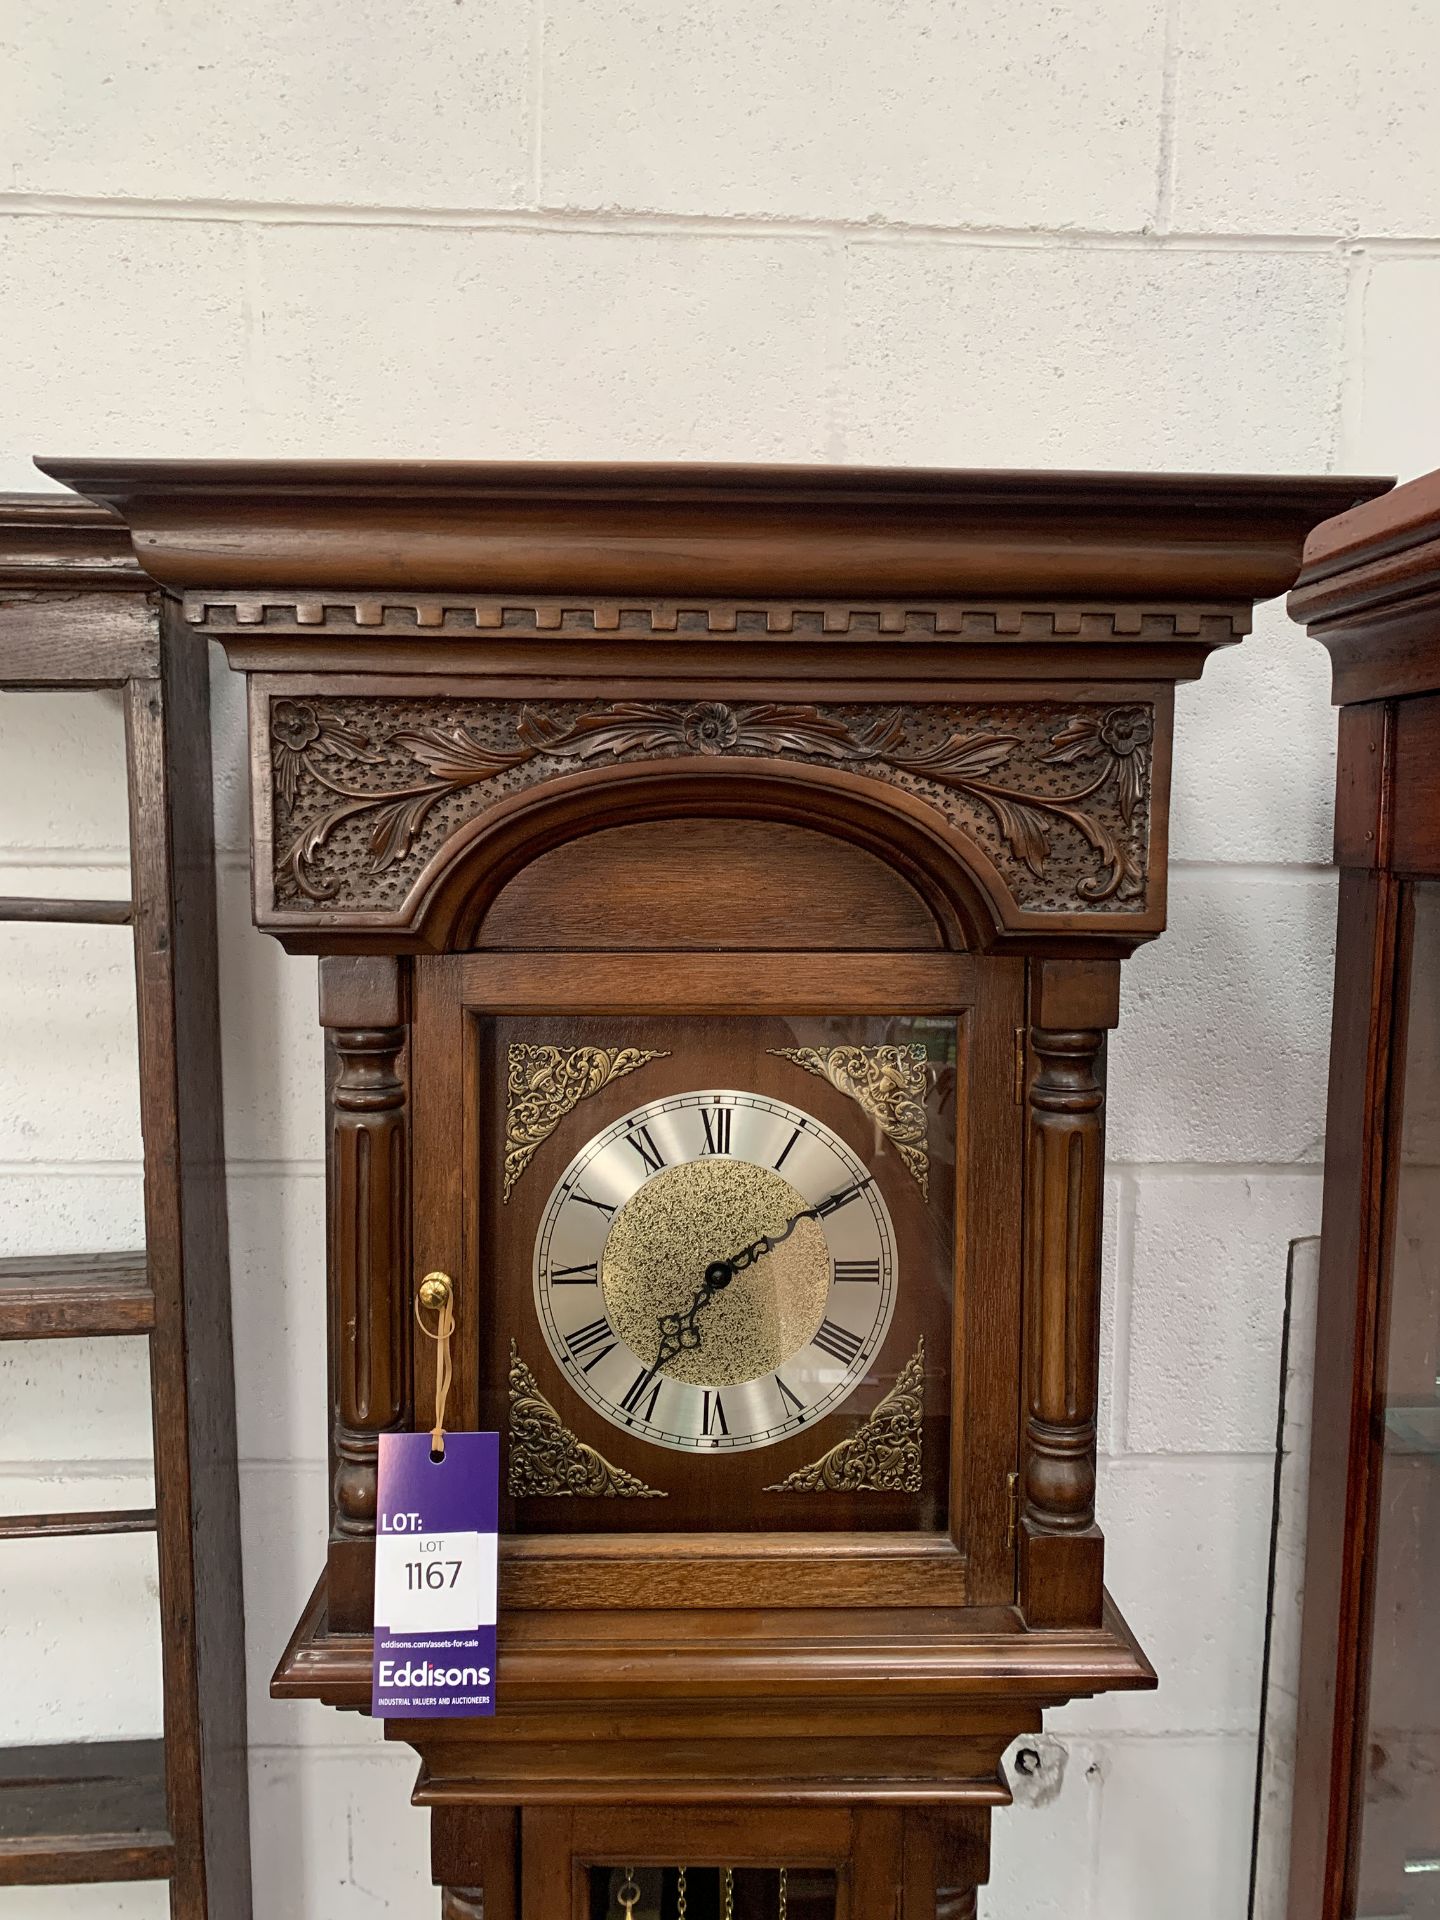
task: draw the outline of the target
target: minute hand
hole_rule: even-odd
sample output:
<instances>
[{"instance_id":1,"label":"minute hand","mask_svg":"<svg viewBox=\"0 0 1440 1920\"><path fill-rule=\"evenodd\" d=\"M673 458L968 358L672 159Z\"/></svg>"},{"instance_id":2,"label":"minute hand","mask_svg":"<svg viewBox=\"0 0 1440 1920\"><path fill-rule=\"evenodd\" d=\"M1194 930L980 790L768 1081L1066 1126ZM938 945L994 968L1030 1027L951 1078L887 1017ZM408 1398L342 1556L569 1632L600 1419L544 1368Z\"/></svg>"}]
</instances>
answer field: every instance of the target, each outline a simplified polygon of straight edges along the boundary
<instances>
[{"instance_id":1,"label":"minute hand","mask_svg":"<svg viewBox=\"0 0 1440 1920\"><path fill-rule=\"evenodd\" d=\"M778 1234L762 1236L737 1253L730 1256L725 1264L734 1272L742 1271L763 1255L771 1251L787 1240L801 1222L808 1219L822 1219L844 1207L873 1182L873 1175L868 1177L795 1214Z\"/></svg>"},{"instance_id":2,"label":"minute hand","mask_svg":"<svg viewBox=\"0 0 1440 1920\"><path fill-rule=\"evenodd\" d=\"M807 1219L821 1219L845 1206L871 1184L873 1177L868 1177L795 1214L778 1234L762 1236L735 1255L710 1264L688 1307L684 1311L661 1315L658 1322L660 1335L656 1366L663 1366L683 1352L699 1350L702 1340L699 1316L712 1299L730 1284L736 1274L788 1239L800 1222Z\"/></svg>"}]
</instances>

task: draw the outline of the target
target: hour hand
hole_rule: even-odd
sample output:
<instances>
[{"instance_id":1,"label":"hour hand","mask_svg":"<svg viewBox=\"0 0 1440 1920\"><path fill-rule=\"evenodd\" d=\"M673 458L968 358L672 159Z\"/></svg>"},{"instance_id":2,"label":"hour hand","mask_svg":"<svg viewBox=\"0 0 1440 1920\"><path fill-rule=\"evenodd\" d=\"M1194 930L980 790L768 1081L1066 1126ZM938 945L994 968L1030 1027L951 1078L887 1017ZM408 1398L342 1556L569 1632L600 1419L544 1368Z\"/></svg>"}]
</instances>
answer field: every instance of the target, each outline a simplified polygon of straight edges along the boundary
<instances>
[{"instance_id":1,"label":"hour hand","mask_svg":"<svg viewBox=\"0 0 1440 1920\"><path fill-rule=\"evenodd\" d=\"M661 1366L684 1351L695 1351L700 1347L702 1338L698 1318L701 1309L734 1278L734 1265L728 1261L716 1261L707 1267L701 1286L697 1289L688 1308L679 1313L668 1313L658 1317L661 1339L656 1365Z\"/></svg>"},{"instance_id":2,"label":"hour hand","mask_svg":"<svg viewBox=\"0 0 1440 1920\"><path fill-rule=\"evenodd\" d=\"M698 1312L709 1296L701 1293L683 1313L667 1313L659 1317L660 1343L655 1366L662 1366L683 1352L697 1350L701 1343L701 1333L697 1321Z\"/></svg>"}]
</instances>

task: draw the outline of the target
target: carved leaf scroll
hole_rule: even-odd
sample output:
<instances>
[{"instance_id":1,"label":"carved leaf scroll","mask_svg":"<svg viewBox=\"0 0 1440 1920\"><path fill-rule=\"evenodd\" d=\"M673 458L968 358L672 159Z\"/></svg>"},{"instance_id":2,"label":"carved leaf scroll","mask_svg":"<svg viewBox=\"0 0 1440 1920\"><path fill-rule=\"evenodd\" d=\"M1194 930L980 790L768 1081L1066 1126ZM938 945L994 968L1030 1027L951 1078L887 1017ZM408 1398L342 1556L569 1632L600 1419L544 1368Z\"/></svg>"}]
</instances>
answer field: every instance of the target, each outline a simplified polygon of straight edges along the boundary
<instances>
[{"instance_id":1,"label":"carved leaf scroll","mask_svg":"<svg viewBox=\"0 0 1440 1920\"><path fill-rule=\"evenodd\" d=\"M786 1479L763 1490L779 1492L853 1492L862 1491L919 1493L922 1485L924 1336L902 1369L895 1385L851 1435L837 1443L815 1462L791 1473Z\"/></svg>"},{"instance_id":2,"label":"carved leaf scroll","mask_svg":"<svg viewBox=\"0 0 1440 1920\"><path fill-rule=\"evenodd\" d=\"M505 1202L539 1146L574 1107L614 1080L632 1072L653 1059L669 1056L664 1050L586 1046L566 1048L532 1043L511 1043L508 1052L507 1102L503 1198Z\"/></svg>"},{"instance_id":3,"label":"carved leaf scroll","mask_svg":"<svg viewBox=\"0 0 1440 1920\"><path fill-rule=\"evenodd\" d=\"M571 1431L539 1388L534 1376L511 1341L509 1375L509 1446L507 1484L511 1497L656 1498L668 1496L608 1460Z\"/></svg>"},{"instance_id":4,"label":"carved leaf scroll","mask_svg":"<svg viewBox=\"0 0 1440 1920\"><path fill-rule=\"evenodd\" d=\"M925 1045L914 1043L905 1045L847 1045L768 1049L828 1082L857 1103L890 1140L928 1200L928 1128L925 1101L926 1092Z\"/></svg>"},{"instance_id":5,"label":"carved leaf scroll","mask_svg":"<svg viewBox=\"0 0 1440 1920\"><path fill-rule=\"evenodd\" d=\"M1037 702L889 707L663 701L521 703L433 698L339 696L323 700L275 699L270 706L270 741L278 838L275 862L278 902L394 905L422 864L464 822L520 789L594 764L630 758L765 756L835 766L907 789L984 848L1020 904L1034 911L1130 910L1126 904L1145 892L1154 715L1149 705L1082 706Z\"/></svg>"}]
</instances>

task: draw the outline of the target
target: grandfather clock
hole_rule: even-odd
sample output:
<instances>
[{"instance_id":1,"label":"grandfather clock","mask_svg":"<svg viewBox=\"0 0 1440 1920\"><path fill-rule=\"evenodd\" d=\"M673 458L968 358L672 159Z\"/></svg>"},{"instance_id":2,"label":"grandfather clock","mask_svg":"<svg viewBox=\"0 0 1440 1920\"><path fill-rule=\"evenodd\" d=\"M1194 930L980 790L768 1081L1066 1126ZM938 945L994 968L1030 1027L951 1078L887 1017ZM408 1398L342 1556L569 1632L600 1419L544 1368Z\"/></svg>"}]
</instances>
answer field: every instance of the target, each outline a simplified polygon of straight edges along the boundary
<instances>
[{"instance_id":1,"label":"grandfather clock","mask_svg":"<svg viewBox=\"0 0 1440 1920\"><path fill-rule=\"evenodd\" d=\"M1172 687L1247 630L1252 601L1288 587L1311 525L1380 491L1382 482L765 468L45 462L47 472L121 512L173 625L221 642L250 687L255 921L292 951L317 954L328 1059L333 1514L320 1582L274 1679L280 1695L368 1705L378 1435L429 1424L434 1346L413 1331L419 1277L452 1275L457 1329L450 1423L503 1436L500 1657L496 1717L387 1723L421 1755L416 1801L431 1808L434 1868L454 1920L650 1915L960 1916L974 1912L1006 1745L1067 1699L1155 1679L1107 1594L1093 1510L1105 1037L1117 1017L1120 960L1164 926Z\"/></svg>"}]
</instances>

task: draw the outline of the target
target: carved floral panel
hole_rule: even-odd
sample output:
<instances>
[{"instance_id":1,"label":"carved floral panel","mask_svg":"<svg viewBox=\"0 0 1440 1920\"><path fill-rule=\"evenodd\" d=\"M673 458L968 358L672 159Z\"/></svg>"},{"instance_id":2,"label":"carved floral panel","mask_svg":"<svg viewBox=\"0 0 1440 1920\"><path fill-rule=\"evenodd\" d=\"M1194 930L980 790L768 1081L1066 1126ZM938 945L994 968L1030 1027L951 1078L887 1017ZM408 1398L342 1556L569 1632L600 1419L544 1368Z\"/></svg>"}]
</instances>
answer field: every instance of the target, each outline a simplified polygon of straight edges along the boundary
<instances>
[{"instance_id":1,"label":"carved floral panel","mask_svg":"<svg viewBox=\"0 0 1440 1920\"><path fill-rule=\"evenodd\" d=\"M276 905L289 911L314 906L352 912L397 910L422 867L453 832L509 795L556 777L608 764L704 757L769 757L831 767L903 789L931 806L988 854L1020 908L1033 912L1135 912L1144 904L1150 831L1153 711L1148 705L1040 702L906 705L723 703L717 701L525 702L367 696L277 697L269 704Z\"/></svg>"}]
</instances>

